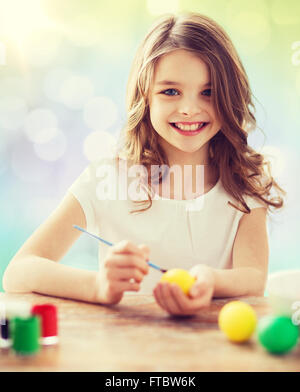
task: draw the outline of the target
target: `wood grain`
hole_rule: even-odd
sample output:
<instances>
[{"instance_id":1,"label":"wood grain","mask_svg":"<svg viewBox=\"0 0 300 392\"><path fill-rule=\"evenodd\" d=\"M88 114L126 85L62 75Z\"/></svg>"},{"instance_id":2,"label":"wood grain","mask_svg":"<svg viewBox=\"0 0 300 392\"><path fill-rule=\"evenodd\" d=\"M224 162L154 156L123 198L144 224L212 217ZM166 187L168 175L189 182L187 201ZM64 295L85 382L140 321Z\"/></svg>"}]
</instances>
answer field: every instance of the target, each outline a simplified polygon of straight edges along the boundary
<instances>
[{"instance_id":1,"label":"wood grain","mask_svg":"<svg viewBox=\"0 0 300 392\"><path fill-rule=\"evenodd\" d=\"M197 316L181 318L171 317L156 304L152 296L126 294L120 304L113 306L104 306L34 294L12 294L0 293L0 301L11 300L26 300L33 304L42 303L53 303L58 307L59 345L51 347L44 347L35 356L26 358L15 355L12 350L0 350L0 371L147 371L277 371L300 371L300 345L290 353L280 356L268 354L258 343L254 335L248 343L238 344L230 343L219 329L217 323L219 310L230 300L220 299L214 300L209 308L204 309ZM240 299L253 306L259 318L270 313L270 307L266 297L245 297Z\"/></svg>"}]
</instances>

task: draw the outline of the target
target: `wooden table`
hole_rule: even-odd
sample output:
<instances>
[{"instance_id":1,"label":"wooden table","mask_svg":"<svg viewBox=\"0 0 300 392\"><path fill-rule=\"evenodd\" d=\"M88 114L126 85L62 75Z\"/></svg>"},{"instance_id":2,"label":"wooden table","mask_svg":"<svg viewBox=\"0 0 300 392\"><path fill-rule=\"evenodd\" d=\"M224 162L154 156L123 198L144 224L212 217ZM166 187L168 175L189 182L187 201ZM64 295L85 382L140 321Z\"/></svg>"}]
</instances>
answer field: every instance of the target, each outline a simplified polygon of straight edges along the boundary
<instances>
[{"instance_id":1,"label":"wooden table","mask_svg":"<svg viewBox=\"0 0 300 392\"><path fill-rule=\"evenodd\" d=\"M171 371L181 372L220 371L300 371L300 344L291 352L282 356L268 354L258 343L254 335L248 343L238 344L230 343L218 328L217 321L220 308L230 300L217 299L213 301L210 307L202 311L198 316L191 318L177 318L170 316L159 307L152 296L126 294L119 305L111 306L104 306L34 294L12 294L0 293L0 301L11 300L26 300L33 304L50 302L58 307L59 345L50 347L44 347L33 357L17 357L12 350L1 349L0 362L0 371L119 371L123 372L134 371L138 372ZM271 311L266 297L245 297L241 299L254 307L259 318Z\"/></svg>"}]
</instances>

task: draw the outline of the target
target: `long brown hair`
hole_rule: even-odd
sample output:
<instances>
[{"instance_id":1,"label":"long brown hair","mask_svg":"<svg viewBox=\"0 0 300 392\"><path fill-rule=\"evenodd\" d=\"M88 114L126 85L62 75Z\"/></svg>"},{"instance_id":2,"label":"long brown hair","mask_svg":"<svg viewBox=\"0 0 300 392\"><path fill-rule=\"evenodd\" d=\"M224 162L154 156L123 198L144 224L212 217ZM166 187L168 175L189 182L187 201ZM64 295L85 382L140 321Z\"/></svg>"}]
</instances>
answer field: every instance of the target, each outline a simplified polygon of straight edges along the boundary
<instances>
[{"instance_id":1,"label":"long brown hair","mask_svg":"<svg viewBox=\"0 0 300 392\"><path fill-rule=\"evenodd\" d=\"M149 175L151 165L169 165L168 158L158 142L158 136L150 121L148 96L153 78L155 64L161 56L177 49L185 49L198 55L208 66L211 74L212 96L212 102L217 116L220 120L222 125L221 129L209 142L209 163L219 173L222 184L226 192L240 205L236 206L229 201L230 205L245 213L251 213L243 197L247 195L259 199L265 203L269 212L271 208L278 209L283 206L283 199L279 194L287 194L276 182L272 176L270 164L263 155L257 152L247 144L248 133L256 128L255 109L252 98L253 97L245 70L237 53L230 39L222 27L208 17L195 13L185 13L178 16L167 14L155 22L138 48L132 66L128 81L126 101L127 107L127 121L121 133L119 148L119 154L135 164L144 165ZM129 212L143 212L152 206L150 181L152 176L148 175L148 200L134 202L138 204L150 202L146 208ZM277 197L271 197L271 188L277 192ZM160 174L159 181L163 178Z\"/></svg>"}]
</instances>

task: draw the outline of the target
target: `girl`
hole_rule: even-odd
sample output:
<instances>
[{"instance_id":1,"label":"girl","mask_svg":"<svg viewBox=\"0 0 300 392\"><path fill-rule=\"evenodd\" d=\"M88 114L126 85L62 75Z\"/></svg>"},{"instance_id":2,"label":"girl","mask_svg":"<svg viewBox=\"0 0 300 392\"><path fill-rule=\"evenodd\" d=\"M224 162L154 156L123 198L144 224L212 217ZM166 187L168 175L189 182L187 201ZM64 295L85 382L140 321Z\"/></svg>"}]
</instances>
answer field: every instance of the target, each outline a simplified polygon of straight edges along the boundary
<instances>
[{"instance_id":1,"label":"girl","mask_svg":"<svg viewBox=\"0 0 300 392\"><path fill-rule=\"evenodd\" d=\"M130 74L127 90L127 106L128 118L115 156L92 162L72 185L61 203L48 219L30 237L12 259L4 274L3 285L7 292L35 292L105 304L117 304L125 292L153 292L157 303L171 315L191 315L208 305L213 297L230 297L248 295L263 295L268 267L267 215L271 207L278 209L284 205L281 195L271 198L271 190L285 194L270 174L270 164L247 144L247 135L256 125L252 96L245 70L229 38L222 28L209 18L195 13L188 13L177 16L169 15L160 18L151 29L138 49ZM99 243L99 271L81 270L57 263L77 239L81 233L73 228L74 223L116 244L111 248ZM175 284L159 283L160 272L150 269L147 263L149 259L167 269L176 268L188 269L197 278L187 297ZM132 178L136 171L141 171L138 181L134 182ZM133 210L134 204L145 205L143 209ZM136 192L137 184L147 198Z\"/></svg>"}]
</instances>

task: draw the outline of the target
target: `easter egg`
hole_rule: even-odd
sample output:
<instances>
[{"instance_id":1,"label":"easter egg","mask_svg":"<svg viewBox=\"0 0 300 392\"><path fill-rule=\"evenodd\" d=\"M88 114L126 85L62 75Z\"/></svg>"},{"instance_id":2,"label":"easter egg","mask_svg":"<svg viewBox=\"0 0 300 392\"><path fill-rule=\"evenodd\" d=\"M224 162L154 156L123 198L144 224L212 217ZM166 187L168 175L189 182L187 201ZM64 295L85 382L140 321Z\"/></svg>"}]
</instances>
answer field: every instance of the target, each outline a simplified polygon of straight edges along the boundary
<instances>
[{"instance_id":1,"label":"easter egg","mask_svg":"<svg viewBox=\"0 0 300 392\"><path fill-rule=\"evenodd\" d=\"M250 338L254 331L257 323L257 319L256 314L252 307L246 303L239 301L231 301L222 307L221 311L219 313L218 321L219 327L223 333L227 336L228 339L234 342L242 342L246 341Z\"/></svg>"},{"instance_id":2,"label":"easter egg","mask_svg":"<svg viewBox=\"0 0 300 392\"><path fill-rule=\"evenodd\" d=\"M194 277L187 271L183 269L172 269L170 270L169 270L163 274L160 280L162 282L174 283L178 285L182 290L185 294L188 294L189 290L191 287L195 282L195 277Z\"/></svg>"},{"instance_id":3,"label":"easter egg","mask_svg":"<svg viewBox=\"0 0 300 392\"><path fill-rule=\"evenodd\" d=\"M289 351L297 344L299 333L297 326L293 324L292 320L286 316L266 316L259 321L258 328L258 339L261 344L265 349L271 353L280 354L285 353Z\"/></svg>"}]
</instances>

